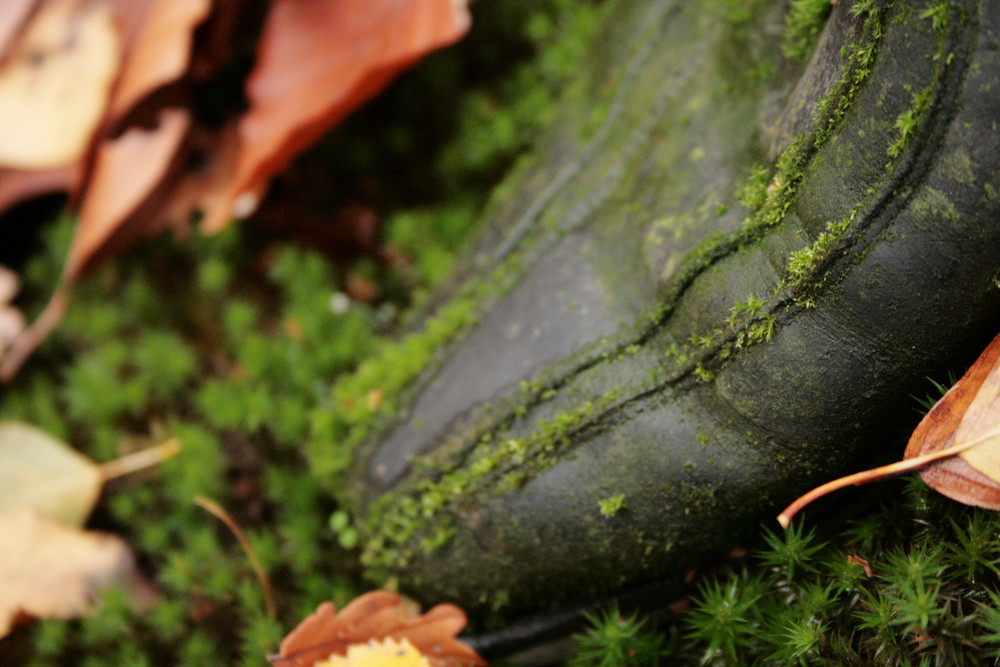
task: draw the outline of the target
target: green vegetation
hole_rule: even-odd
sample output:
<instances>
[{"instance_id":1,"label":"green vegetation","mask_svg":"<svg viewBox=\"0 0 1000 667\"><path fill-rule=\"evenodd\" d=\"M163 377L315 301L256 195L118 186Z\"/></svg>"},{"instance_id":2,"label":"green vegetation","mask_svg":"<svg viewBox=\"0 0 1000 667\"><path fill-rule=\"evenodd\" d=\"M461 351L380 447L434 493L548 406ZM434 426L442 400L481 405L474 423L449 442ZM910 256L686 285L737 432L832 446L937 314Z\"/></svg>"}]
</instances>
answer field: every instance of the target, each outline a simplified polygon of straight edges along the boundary
<instances>
[{"instance_id":1,"label":"green vegetation","mask_svg":"<svg viewBox=\"0 0 1000 667\"><path fill-rule=\"evenodd\" d=\"M792 0L786 13L786 27L782 42L782 51L788 58L801 59L810 54L832 9L832 3L827 0Z\"/></svg>"},{"instance_id":2,"label":"green vegetation","mask_svg":"<svg viewBox=\"0 0 1000 667\"><path fill-rule=\"evenodd\" d=\"M691 609L658 626L640 616L621 616L615 608L601 617L591 617L591 630L581 637L573 665L656 664L646 657L607 663L624 655L660 655L660 664L862 666L993 664L1000 655L1000 596L995 591L1000 573L1000 514L958 505L932 492L917 478L883 482L880 509L855 522L820 526L824 539L800 522L779 535L764 529L762 548L745 558L744 567L701 579Z\"/></svg>"},{"instance_id":3,"label":"green vegetation","mask_svg":"<svg viewBox=\"0 0 1000 667\"><path fill-rule=\"evenodd\" d=\"M410 191L392 184L381 240L400 262L364 256L333 262L317 252L264 238L248 224L208 239L194 238L182 244L159 238L100 268L77 288L64 322L0 398L2 417L32 422L101 462L176 435L183 453L150 472L111 483L89 526L120 533L134 548L159 596L149 609L133 610L126 592L113 589L102 597L97 615L74 621L43 621L19 630L16 640L33 646L25 665L263 665L287 631L325 599L341 605L370 587L361 583L357 531L334 498L331 477L347 463L347 446L363 437L373 416L390 412L396 398L391 394L423 368L429 355L470 321L484 292L471 291L427 326L424 335L398 345L386 334L402 312L448 274L494 184L545 121L548 106L578 62L581 45L596 23L598 5L555 1L511 3L476 14L491 36L434 56L387 93L398 114L400 98L458 96L450 130L421 123L421 113L385 124L380 100L303 160L304 168L333 154L351 156L338 164L349 175L421 174L433 187ZM44 247L21 267L27 289L20 303L31 316L47 299L73 233L74 220L63 218L45 232ZM252 569L233 536L191 499L198 494L215 500L232 512L274 584L278 615L271 619ZM377 283L381 300L371 304L347 298L347 280L354 273ZM451 77L463 55L479 65L474 88ZM417 131L427 127L438 143L430 146ZM540 65L522 63L541 50ZM490 291L505 281L498 275Z\"/></svg>"},{"instance_id":4,"label":"green vegetation","mask_svg":"<svg viewBox=\"0 0 1000 667\"><path fill-rule=\"evenodd\" d=\"M602 499L598 501L599 509L601 514L606 517L611 517L615 515L626 507L625 494L617 493Z\"/></svg>"}]
</instances>

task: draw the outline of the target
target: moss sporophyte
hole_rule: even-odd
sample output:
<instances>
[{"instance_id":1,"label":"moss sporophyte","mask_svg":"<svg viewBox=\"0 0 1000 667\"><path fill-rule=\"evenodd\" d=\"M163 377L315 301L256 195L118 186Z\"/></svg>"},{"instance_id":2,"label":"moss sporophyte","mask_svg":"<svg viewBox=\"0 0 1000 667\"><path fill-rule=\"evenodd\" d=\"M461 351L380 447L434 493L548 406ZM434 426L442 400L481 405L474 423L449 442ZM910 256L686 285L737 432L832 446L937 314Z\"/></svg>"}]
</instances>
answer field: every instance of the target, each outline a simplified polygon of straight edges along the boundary
<instances>
[{"instance_id":1,"label":"moss sporophyte","mask_svg":"<svg viewBox=\"0 0 1000 667\"><path fill-rule=\"evenodd\" d=\"M440 454L420 464L421 474L376 499L364 521L364 561L376 577L411 560L413 548L422 553L446 544L451 534L447 517L466 495L504 493L519 487L556 462L572 446L575 433L595 427L626 407L632 398L684 382L690 376L711 383L718 369L742 350L770 340L789 318L812 301L830 282L823 277L859 232L853 228L870 202L855 201L849 214L829 225L810 245L788 253L785 274L769 294L753 294L732 305L728 318L711 331L693 335L687 343L675 343L664 350L673 365L651 370L647 382L587 400L569 398L565 411L538 422L530 433L511 440L502 433L535 406L572 385L575 377L602 364L611 364L649 343L673 315L682 297L700 275L781 227L815 155L840 126L871 71L883 33L886 9L867 4L851 10L860 20L857 36L845 51L840 76L818 105L811 132L791 140L772 168L758 165L738 186L737 198L751 211L736 232L710 235L686 254L663 290L664 296L628 335L586 348L560 370L524 384L513 405L497 406L492 419L471 439L480 444L443 458ZM377 386L386 397L379 412L345 414L328 421L327 433L340 433L350 452L371 436L374 426L391 420L399 395L435 356L435 350L454 342L478 320L481 300L499 298L516 283L520 269L503 264L499 279L482 282L428 321L423 332L391 346L335 389L335 396L358 396ZM313 438L312 460L346 461L350 456L329 456L330 436ZM335 473L344 466L316 466L322 472ZM399 371L399 360L406 357L405 370Z\"/></svg>"}]
</instances>

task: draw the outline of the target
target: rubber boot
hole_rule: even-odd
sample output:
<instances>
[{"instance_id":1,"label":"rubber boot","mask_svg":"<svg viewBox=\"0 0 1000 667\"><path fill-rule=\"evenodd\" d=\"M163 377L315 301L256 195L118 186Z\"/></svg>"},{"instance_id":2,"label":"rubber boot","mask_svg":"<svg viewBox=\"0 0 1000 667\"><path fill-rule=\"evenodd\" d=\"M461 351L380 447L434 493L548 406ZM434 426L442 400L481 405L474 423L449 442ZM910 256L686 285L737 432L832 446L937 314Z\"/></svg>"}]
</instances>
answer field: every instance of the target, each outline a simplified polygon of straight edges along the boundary
<instances>
[{"instance_id":1,"label":"rubber boot","mask_svg":"<svg viewBox=\"0 0 1000 667\"><path fill-rule=\"evenodd\" d=\"M899 443L899 424L914 419L911 394L923 391L924 378L974 358L1000 325L1000 1L835 3L812 52L799 61L782 54L786 4L761 2L749 16L733 16L728 3L631 0L616 3L535 156L501 187L463 278L450 288L422 329L361 370L356 386L377 389L383 397L371 419L359 417L343 480L364 544L363 560L375 581L397 580L402 590L428 601L450 600L475 613L519 614L668 579L728 551L800 493Z\"/></svg>"}]
</instances>

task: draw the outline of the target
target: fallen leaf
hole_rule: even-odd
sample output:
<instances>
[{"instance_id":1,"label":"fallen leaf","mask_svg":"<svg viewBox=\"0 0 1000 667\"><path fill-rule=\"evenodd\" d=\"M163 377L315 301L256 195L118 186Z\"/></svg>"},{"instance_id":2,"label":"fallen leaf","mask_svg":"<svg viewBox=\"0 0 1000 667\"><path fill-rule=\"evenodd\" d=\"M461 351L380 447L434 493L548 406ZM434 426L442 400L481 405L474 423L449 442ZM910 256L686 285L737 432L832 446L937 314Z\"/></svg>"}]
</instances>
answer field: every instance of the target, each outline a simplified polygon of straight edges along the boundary
<instances>
[{"instance_id":1,"label":"fallen leaf","mask_svg":"<svg viewBox=\"0 0 1000 667\"><path fill-rule=\"evenodd\" d=\"M863 569L867 578L872 578L874 575L871 567L867 560L854 554L847 554L846 559L849 564L861 566Z\"/></svg>"},{"instance_id":2,"label":"fallen leaf","mask_svg":"<svg viewBox=\"0 0 1000 667\"><path fill-rule=\"evenodd\" d=\"M466 614L456 606L448 604L437 605L422 616L419 610L396 594L382 591L374 591L361 596L350 603L338 614L332 602L324 602L283 640L278 655L268 658L277 667L312 667L317 661L326 660L332 655L345 656L351 645L366 644L370 640L381 641L389 638L399 641L406 639L426 658L432 667L450 667L456 665L486 665L485 661L473 650L455 638L467 622Z\"/></svg>"},{"instance_id":3,"label":"fallen leaf","mask_svg":"<svg viewBox=\"0 0 1000 667\"><path fill-rule=\"evenodd\" d=\"M123 64L121 74L114 90L108 112L110 119L118 118L154 90L181 77L187 70L191 56L194 29L205 19L211 8L210 0L156 0L148 9L134 37Z\"/></svg>"},{"instance_id":4,"label":"fallen leaf","mask_svg":"<svg viewBox=\"0 0 1000 667\"><path fill-rule=\"evenodd\" d=\"M24 169L49 169L69 165L80 157L90 143L106 107L111 87L119 67L120 43L109 7L99 3L81 3L76 0L52 0L41 7L13 46L0 72L0 165Z\"/></svg>"},{"instance_id":5,"label":"fallen leaf","mask_svg":"<svg viewBox=\"0 0 1000 667\"><path fill-rule=\"evenodd\" d=\"M119 245L126 245L137 237L152 232L161 221L150 211L136 212L148 202L178 157L178 150L190 125L189 112L179 109L165 109L160 112L159 126L149 130L135 126L116 139L102 142L98 148L92 175L85 193L74 236L61 280L50 301L38 318L15 339L0 361L0 383L9 381L62 318L69 301L71 285L102 252L107 252L114 240Z\"/></svg>"},{"instance_id":6,"label":"fallen leaf","mask_svg":"<svg viewBox=\"0 0 1000 667\"><path fill-rule=\"evenodd\" d=\"M70 525L81 525L92 511L103 483L98 466L85 457L36 427L16 422L0 422L0 512L26 507L33 508L42 516Z\"/></svg>"},{"instance_id":7,"label":"fallen leaf","mask_svg":"<svg viewBox=\"0 0 1000 667\"><path fill-rule=\"evenodd\" d=\"M77 161L68 166L42 170L20 170L0 168L0 212L4 211L20 201L43 194L64 191L74 191L78 185L82 172L82 161Z\"/></svg>"},{"instance_id":8,"label":"fallen leaf","mask_svg":"<svg viewBox=\"0 0 1000 667\"><path fill-rule=\"evenodd\" d=\"M36 427L18 422L0 422L0 512L29 507L45 517L68 525L83 525L94 506L105 481L160 462L176 454L181 446L175 439L104 464L97 464Z\"/></svg>"},{"instance_id":9,"label":"fallen leaf","mask_svg":"<svg viewBox=\"0 0 1000 667\"><path fill-rule=\"evenodd\" d=\"M150 587L143 581L136 570L134 556L122 540L114 536L67 527L43 517L32 509L23 508L0 512L0 533L3 537L3 547L0 551L0 638L8 634L13 624L24 616L47 618L71 618L88 612L96 592L115 582L126 584L131 594L138 594L141 603L152 595Z\"/></svg>"},{"instance_id":10,"label":"fallen leaf","mask_svg":"<svg viewBox=\"0 0 1000 667\"><path fill-rule=\"evenodd\" d=\"M995 510L1000 508L1000 436L996 431L1000 425L1000 336L997 336L965 374L935 405L918 426L907 445L904 457L910 458L986 437L979 445L960 453L958 457L940 460L921 470L921 477L930 486L944 495L963 503Z\"/></svg>"},{"instance_id":11,"label":"fallen leaf","mask_svg":"<svg viewBox=\"0 0 1000 667\"><path fill-rule=\"evenodd\" d=\"M21 29L39 0L6 0L0 3L0 62L5 56L8 48Z\"/></svg>"},{"instance_id":12,"label":"fallen leaf","mask_svg":"<svg viewBox=\"0 0 1000 667\"><path fill-rule=\"evenodd\" d=\"M395 0L370 0L362 5L350 0L275 0L267 17L259 45L257 60L246 87L250 108L239 122L241 149L234 178L222 203L207 213L203 225L207 231L217 231L226 225L232 216L243 217L253 212L269 180L298 154L357 107L381 91L398 74L431 51L458 40L467 30L471 21L464 0L425 0L421 2L399 2Z\"/></svg>"},{"instance_id":13,"label":"fallen leaf","mask_svg":"<svg viewBox=\"0 0 1000 667\"><path fill-rule=\"evenodd\" d=\"M135 126L116 139L104 142L98 147L92 175L81 205L79 218L66 266L67 277L78 277L90 261L141 205L163 178L176 157L178 149L190 125L190 117L187 111L179 109L164 109L160 113L158 126L149 130Z\"/></svg>"},{"instance_id":14,"label":"fallen leaf","mask_svg":"<svg viewBox=\"0 0 1000 667\"><path fill-rule=\"evenodd\" d=\"M963 376L932 408L921 421L910 437L902 461L851 475L823 484L797 499L778 516L779 523L786 528L795 514L811 502L833 491L852 485L858 485L914 470L920 470L922 479L938 492L962 503L995 510L1000 509L1000 335L998 335Z\"/></svg>"}]
</instances>

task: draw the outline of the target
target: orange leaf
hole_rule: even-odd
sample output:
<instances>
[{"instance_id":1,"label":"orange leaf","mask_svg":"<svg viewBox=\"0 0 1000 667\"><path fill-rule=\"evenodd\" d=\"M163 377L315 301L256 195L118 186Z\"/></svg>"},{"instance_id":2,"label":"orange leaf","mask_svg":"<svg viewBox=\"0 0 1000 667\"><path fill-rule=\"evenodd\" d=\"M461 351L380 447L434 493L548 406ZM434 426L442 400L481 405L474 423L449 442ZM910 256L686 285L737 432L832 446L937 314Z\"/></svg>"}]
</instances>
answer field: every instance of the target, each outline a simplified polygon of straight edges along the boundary
<instances>
[{"instance_id":1,"label":"orange leaf","mask_svg":"<svg viewBox=\"0 0 1000 667\"><path fill-rule=\"evenodd\" d=\"M398 74L427 53L457 40L467 31L470 20L464 0L424 0L420 2L399 2L395 0L370 0L361 4L350 0L275 0L268 15L259 45L257 61L246 85L250 108L239 124L241 147L235 176L222 203L208 213L203 224L208 232L223 228L234 213L240 218L253 211L269 180L298 154L357 107L378 93Z\"/></svg>"},{"instance_id":2,"label":"orange leaf","mask_svg":"<svg viewBox=\"0 0 1000 667\"><path fill-rule=\"evenodd\" d=\"M116 139L104 142L98 147L93 173L82 203L77 228L67 262L66 273L69 278L78 276L90 260L111 237L142 204L166 174L188 129L190 121L188 112L177 109L166 109L161 112L159 125L151 130L134 127Z\"/></svg>"},{"instance_id":3,"label":"orange leaf","mask_svg":"<svg viewBox=\"0 0 1000 667\"><path fill-rule=\"evenodd\" d=\"M209 0L157 0L147 10L132 39L133 43L124 60L123 67L109 106L108 116L113 119L119 117L152 91L181 77L187 69L191 55L193 31L207 16L211 8Z\"/></svg>"},{"instance_id":4,"label":"orange leaf","mask_svg":"<svg viewBox=\"0 0 1000 667\"><path fill-rule=\"evenodd\" d=\"M376 590L361 596L350 603L338 614L332 602L324 602L285 638L280 647L279 655L269 658L275 667L311 667L315 662L326 659L333 654L345 656L349 646L389 638L396 640L406 639L423 654L433 667L449 667L455 665L486 665L485 661L473 650L454 637L468 622L465 613L458 607L448 604L437 605L424 615L396 594Z\"/></svg>"},{"instance_id":5,"label":"orange leaf","mask_svg":"<svg viewBox=\"0 0 1000 667\"><path fill-rule=\"evenodd\" d=\"M966 373L929 412L914 431L905 450L904 457L909 458L949 447L968 438L976 437L969 428L1000 427L1000 420L990 423L980 415L970 414L970 408L985 392L991 392L991 403L995 408L1000 405L996 398L996 392L1000 382L1000 336L997 336ZM930 486L944 495L963 503L995 510L1000 508L1000 484L973 467L963 457L950 457L928 466L921 471L921 477Z\"/></svg>"},{"instance_id":6,"label":"orange leaf","mask_svg":"<svg viewBox=\"0 0 1000 667\"><path fill-rule=\"evenodd\" d=\"M157 217L135 215L150 198L176 159L178 150L190 124L189 112L177 109L161 110L159 126L149 131L135 126L116 139L103 142L98 147L92 175L84 196L74 237L61 281L49 303L38 318L14 340L0 362L0 382L7 382L16 374L20 367L62 318L68 303L70 287L99 253L105 250L113 240L128 241L127 236L148 233L159 221Z\"/></svg>"},{"instance_id":7,"label":"orange leaf","mask_svg":"<svg viewBox=\"0 0 1000 667\"><path fill-rule=\"evenodd\" d=\"M1000 509L1000 335L998 335L965 374L928 412L914 431L906 447L902 461L851 475L823 484L797 499L776 518L786 528L795 514L811 502L833 491L852 485L858 485L914 470L920 470L922 479L930 486L944 495L963 503L991 509Z\"/></svg>"},{"instance_id":8,"label":"orange leaf","mask_svg":"<svg viewBox=\"0 0 1000 667\"><path fill-rule=\"evenodd\" d=\"M0 532L3 536L3 547L0 551L0 637L7 634L14 622L26 616L46 618L71 618L87 612L97 591L115 582L128 583L130 592L137 594L136 602L148 602L152 595L151 589L138 575L131 550L117 537L67 527L42 517L31 509L18 509L0 513Z\"/></svg>"}]
</instances>

